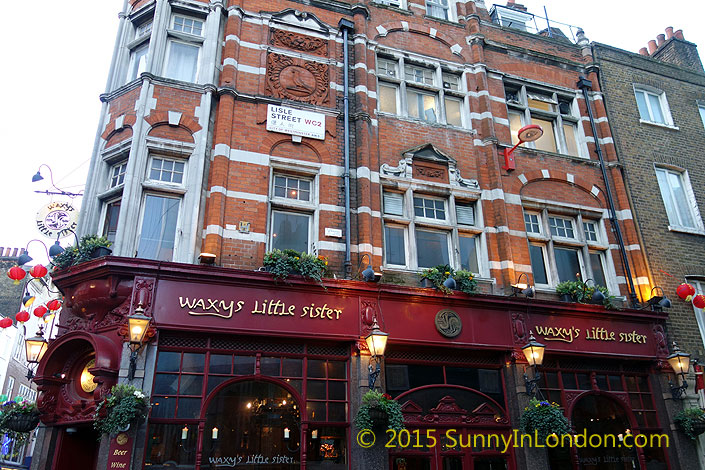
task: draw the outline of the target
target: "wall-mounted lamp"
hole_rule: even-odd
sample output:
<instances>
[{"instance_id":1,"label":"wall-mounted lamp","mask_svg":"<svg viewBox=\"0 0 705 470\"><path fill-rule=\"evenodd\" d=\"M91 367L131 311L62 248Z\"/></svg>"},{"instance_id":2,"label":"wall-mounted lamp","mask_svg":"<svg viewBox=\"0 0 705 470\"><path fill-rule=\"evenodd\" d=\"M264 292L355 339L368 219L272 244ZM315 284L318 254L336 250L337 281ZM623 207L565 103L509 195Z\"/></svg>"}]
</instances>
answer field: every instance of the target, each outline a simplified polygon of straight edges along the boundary
<instances>
[{"instance_id":1,"label":"wall-mounted lamp","mask_svg":"<svg viewBox=\"0 0 705 470\"><path fill-rule=\"evenodd\" d=\"M44 248L48 258L52 256L48 250L47 252L47 247L42 241L37 239L33 239L28 242L25 248L19 257L17 262L19 266L22 266L33 261L33 258L29 255L28 250L30 244L34 242L40 243Z\"/></svg>"},{"instance_id":2,"label":"wall-mounted lamp","mask_svg":"<svg viewBox=\"0 0 705 470\"><path fill-rule=\"evenodd\" d=\"M368 367L369 374L368 383L369 390L373 390L377 379L381 372L380 363L385 351L389 334L380 330L376 316L373 319L372 329L365 339L369 351L371 355Z\"/></svg>"},{"instance_id":3,"label":"wall-mounted lamp","mask_svg":"<svg viewBox=\"0 0 705 470\"><path fill-rule=\"evenodd\" d=\"M519 141L512 149L504 149L504 165L502 168L507 171L514 170L515 168L515 163L513 153L516 148L523 143L537 141L543 134L543 130L539 125L531 124L519 129L517 134Z\"/></svg>"},{"instance_id":4,"label":"wall-mounted lamp","mask_svg":"<svg viewBox=\"0 0 705 470\"><path fill-rule=\"evenodd\" d=\"M199 254L198 258L200 262L200 263L209 265L214 263L216 259L216 255L212 253L204 252L203 252Z\"/></svg>"},{"instance_id":5,"label":"wall-mounted lamp","mask_svg":"<svg viewBox=\"0 0 705 470\"><path fill-rule=\"evenodd\" d=\"M520 293L529 298L533 298L535 295L535 291L534 287L529 284L529 278L527 272L522 272L518 277L516 283L512 285L512 292L511 296L516 296ZM521 282L523 276L526 280L525 284Z\"/></svg>"},{"instance_id":6,"label":"wall-mounted lamp","mask_svg":"<svg viewBox=\"0 0 705 470\"><path fill-rule=\"evenodd\" d=\"M582 286L583 290L582 294L583 300L586 300L587 292L590 287L588 286L588 282L591 281L593 282L593 292L591 296L591 302L594 304L602 304L606 298L604 294L599 290L597 285L593 279L588 279L582 282ZM580 280L578 275L579 282Z\"/></svg>"},{"instance_id":7,"label":"wall-mounted lamp","mask_svg":"<svg viewBox=\"0 0 705 470\"><path fill-rule=\"evenodd\" d=\"M680 376L680 385L674 385L670 379L669 384L673 398L676 399L685 399L685 392L688 386L686 378L690 365L690 354L682 352L675 341L673 341L673 353L667 357L667 361L673 370L676 376L676 383L679 384L678 376Z\"/></svg>"},{"instance_id":8,"label":"wall-mounted lamp","mask_svg":"<svg viewBox=\"0 0 705 470\"><path fill-rule=\"evenodd\" d=\"M131 351L128 375L129 380L134 379L138 354L139 350L144 346L145 340L148 336L150 328L151 318L144 315L144 309L140 303L135 309L135 313L127 317L127 331L126 338L128 341L128 345Z\"/></svg>"},{"instance_id":9,"label":"wall-mounted lamp","mask_svg":"<svg viewBox=\"0 0 705 470\"><path fill-rule=\"evenodd\" d=\"M663 289L659 286L654 286L651 291L651 298L647 302L647 306L649 306L652 311L661 311L665 308L671 308L671 301L665 295ZM658 294L654 295L654 290L658 290L657 293ZM659 290L661 295L659 295Z\"/></svg>"},{"instance_id":10,"label":"wall-mounted lamp","mask_svg":"<svg viewBox=\"0 0 705 470\"><path fill-rule=\"evenodd\" d=\"M26 377L30 380L35 376L32 367L37 367L48 347L48 343L43 336L42 324L40 328L35 337L25 339L26 357L28 364L28 371Z\"/></svg>"},{"instance_id":11,"label":"wall-mounted lamp","mask_svg":"<svg viewBox=\"0 0 705 470\"><path fill-rule=\"evenodd\" d=\"M51 184L56 191L46 191L35 190L35 193L40 193L50 195L61 195L71 197L83 196L83 192L75 193L65 191L59 188L54 184L53 177L53 173L50 167L45 164L41 164L36 174L32 176L32 182L34 183L40 181L44 179L40 171L42 167L46 167L49 172Z\"/></svg>"},{"instance_id":12,"label":"wall-mounted lamp","mask_svg":"<svg viewBox=\"0 0 705 470\"><path fill-rule=\"evenodd\" d=\"M361 275L363 280L367 282L377 282L381 279L382 275L381 273L375 272L372 266L371 256L367 253L364 253L360 259L357 270L360 275ZM363 261L366 256L369 262L366 270L365 268L360 274L360 269Z\"/></svg>"},{"instance_id":13,"label":"wall-mounted lamp","mask_svg":"<svg viewBox=\"0 0 705 470\"><path fill-rule=\"evenodd\" d=\"M522 351L524 354L530 367L534 369L534 377L530 379L525 370L524 377L527 396L535 396L538 389L538 383L541 377L538 367L542 365L545 349L545 345L537 342L531 330L530 332L529 343L522 347Z\"/></svg>"}]
</instances>

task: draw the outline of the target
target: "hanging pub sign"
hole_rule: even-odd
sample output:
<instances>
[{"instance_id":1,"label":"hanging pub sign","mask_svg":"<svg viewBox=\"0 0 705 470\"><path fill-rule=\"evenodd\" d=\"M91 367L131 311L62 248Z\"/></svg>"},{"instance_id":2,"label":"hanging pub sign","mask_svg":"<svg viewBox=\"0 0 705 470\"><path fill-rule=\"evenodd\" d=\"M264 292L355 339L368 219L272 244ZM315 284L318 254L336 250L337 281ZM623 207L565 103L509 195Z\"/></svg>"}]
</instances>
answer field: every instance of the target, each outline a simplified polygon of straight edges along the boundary
<instances>
[{"instance_id":1,"label":"hanging pub sign","mask_svg":"<svg viewBox=\"0 0 705 470\"><path fill-rule=\"evenodd\" d=\"M52 202L40 208L36 217L36 222L38 231L47 238L54 239L66 237L76 230L78 216L78 212L69 202Z\"/></svg>"},{"instance_id":2,"label":"hanging pub sign","mask_svg":"<svg viewBox=\"0 0 705 470\"><path fill-rule=\"evenodd\" d=\"M269 131L316 139L324 140L325 136L325 115L320 113L309 112L287 107L280 106L268 104L266 128Z\"/></svg>"}]
</instances>

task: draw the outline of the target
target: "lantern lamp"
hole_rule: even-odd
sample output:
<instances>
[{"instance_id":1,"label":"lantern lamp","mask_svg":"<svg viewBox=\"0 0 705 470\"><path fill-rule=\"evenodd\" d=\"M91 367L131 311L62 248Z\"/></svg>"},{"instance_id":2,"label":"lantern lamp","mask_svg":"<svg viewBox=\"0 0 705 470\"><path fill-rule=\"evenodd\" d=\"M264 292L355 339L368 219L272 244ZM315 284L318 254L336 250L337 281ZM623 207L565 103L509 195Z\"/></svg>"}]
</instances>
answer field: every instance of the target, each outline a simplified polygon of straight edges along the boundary
<instances>
[{"instance_id":1,"label":"lantern lamp","mask_svg":"<svg viewBox=\"0 0 705 470\"><path fill-rule=\"evenodd\" d=\"M31 380L34 375L30 365L38 365L47 349L48 343L43 337L41 330L40 330L35 337L25 339L26 359L30 366L28 370L27 378Z\"/></svg>"},{"instance_id":2,"label":"lantern lamp","mask_svg":"<svg viewBox=\"0 0 705 470\"><path fill-rule=\"evenodd\" d=\"M685 301L690 301L695 293L695 288L690 284L686 283L682 283L677 287L676 292L679 298Z\"/></svg>"},{"instance_id":3,"label":"lantern lamp","mask_svg":"<svg viewBox=\"0 0 705 470\"><path fill-rule=\"evenodd\" d=\"M542 365L545 349L545 345L537 342L531 330L530 332L529 343L522 347L522 351L524 354L530 367L534 368L534 377L530 379L525 370L524 376L527 395L534 397L538 389L538 383L541 377L538 367Z\"/></svg>"},{"instance_id":4,"label":"lantern lamp","mask_svg":"<svg viewBox=\"0 0 705 470\"><path fill-rule=\"evenodd\" d=\"M52 258L64 252L65 250L60 244L58 240L49 248L49 256Z\"/></svg>"},{"instance_id":5,"label":"lantern lamp","mask_svg":"<svg viewBox=\"0 0 705 470\"><path fill-rule=\"evenodd\" d=\"M19 322L23 323L28 321L30 317L30 314L26 311L20 311L15 315L15 319Z\"/></svg>"},{"instance_id":6,"label":"lantern lamp","mask_svg":"<svg viewBox=\"0 0 705 470\"><path fill-rule=\"evenodd\" d=\"M13 281L15 285L18 285L20 280L24 279L26 275L26 273L23 269L18 266L13 266L15 267L10 268L7 273L8 277Z\"/></svg>"},{"instance_id":7,"label":"lantern lamp","mask_svg":"<svg viewBox=\"0 0 705 470\"><path fill-rule=\"evenodd\" d=\"M29 274L34 278L43 278L48 272L47 268L43 265L39 264L34 266L30 269Z\"/></svg>"},{"instance_id":8,"label":"lantern lamp","mask_svg":"<svg viewBox=\"0 0 705 470\"><path fill-rule=\"evenodd\" d=\"M373 390L377 379L381 372L380 362L385 350L389 334L380 330L376 316L373 319L372 329L365 339L366 343L371 355L368 365L368 373L369 371L368 383L369 389Z\"/></svg>"},{"instance_id":9,"label":"lantern lamp","mask_svg":"<svg viewBox=\"0 0 705 470\"><path fill-rule=\"evenodd\" d=\"M705 308L705 295L700 294L693 297L692 302L695 307L701 309Z\"/></svg>"},{"instance_id":10,"label":"lantern lamp","mask_svg":"<svg viewBox=\"0 0 705 470\"><path fill-rule=\"evenodd\" d=\"M12 319L8 317L3 317L5 318L0 319L0 328L7 328L13 325L13 323Z\"/></svg>"},{"instance_id":11,"label":"lantern lamp","mask_svg":"<svg viewBox=\"0 0 705 470\"><path fill-rule=\"evenodd\" d=\"M60 309L61 307L61 301L57 299L53 299L47 303L47 306L50 311L55 311Z\"/></svg>"},{"instance_id":12,"label":"lantern lamp","mask_svg":"<svg viewBox=\"0 0 705 470\"><path fill-rule=\"evenodd\" d=\"M143 347L145 337L149 329L151 318L144 315L144 310L141 303L135 309L135 313L127 317L127 335L128 345L131 351L128 373L128 379L132 381L136 368L136 364L139 350Z\"/></svg>"},{"instance_id":13,"label":"lantern lamp","mask_svg":"<svg viewBox=\"0 0 705 470\"><path fill-rule=\"evenodd\" d=\"M525 142L532 142L538 140L544 133L543 129L538 125L530 124L518 130L517 136L519 141L513 148L504 150L504 156L505 162L502 168L507 171L514 170L515 168L515 163L513 153L518 146Z\"/></svg>"},{"instance_id":14,"label":"lantern lamp","mask_svg":"<svg viewBox=\"0 0 705 470\"><path fill-rule=\"evenodd\" d=\"M48 311L47 307L42 305L40 305L33 310L33 315L36 317L40 318L44 316Z\"/></svg>"},{"instance_id":15,"label":"lantern lamp","mask_svg":"<svg viewBox=\"0 0 705 470\"><path fill-rule=\"evenodd\" d=\"M680 385L674 385L672 381L669 380L669 384L673 398L676 399L685 399L685 392L688 386L686 378L690 365L690 354L682 352L675 341L673 343L673 353L666 358L668 362L676 375L676 381L678 382L677 378L680 374Z\"/></svg>"}]
</instances>

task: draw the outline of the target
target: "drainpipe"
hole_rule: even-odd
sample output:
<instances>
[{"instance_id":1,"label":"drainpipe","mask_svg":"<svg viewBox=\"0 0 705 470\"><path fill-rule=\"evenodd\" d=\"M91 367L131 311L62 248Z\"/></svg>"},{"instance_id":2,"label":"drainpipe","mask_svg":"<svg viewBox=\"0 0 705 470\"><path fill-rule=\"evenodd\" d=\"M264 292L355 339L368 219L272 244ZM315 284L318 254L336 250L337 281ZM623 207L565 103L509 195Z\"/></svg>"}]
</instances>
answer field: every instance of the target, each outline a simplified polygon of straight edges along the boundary
<instances>
[{"instance_id":1,"label":"drainpipe","mask_svg":"<svg viewBox=\"0 0 705 470\"><path fill-rule=\"evenodd\" d=\"M582 90L588 112L591 128L595 143L596 151L599 161L605 186L605 191L609 206L610 214L610 220L615 231L623 263L628 286L629 303L632 308L638 308L639 306L624 242L622 235L620 226L617 219L614 202L612 195L605 164L599 141L595 120L593 115L589 92L592 88L592 82L581 76L576 85Z\"/></svg>"},{"instance_id":2,"label":"drainpipe","mask_svg":"<svg viewBox=\"0 0 705 470\"><path fill-rule=\"evenodd\" d=\"M350 222L351 218L350 199L350 143L349 108L349 68L348 31L354 31L354 23L346 19L341 19L337 27L343 31L343 44L344 82L343 87L344 98L343 102L344 112L344 176L345 210L345 254L344 269L346 278L351 278L352 269L351 256L351 231Z\"/></svg>"}]
</instances>

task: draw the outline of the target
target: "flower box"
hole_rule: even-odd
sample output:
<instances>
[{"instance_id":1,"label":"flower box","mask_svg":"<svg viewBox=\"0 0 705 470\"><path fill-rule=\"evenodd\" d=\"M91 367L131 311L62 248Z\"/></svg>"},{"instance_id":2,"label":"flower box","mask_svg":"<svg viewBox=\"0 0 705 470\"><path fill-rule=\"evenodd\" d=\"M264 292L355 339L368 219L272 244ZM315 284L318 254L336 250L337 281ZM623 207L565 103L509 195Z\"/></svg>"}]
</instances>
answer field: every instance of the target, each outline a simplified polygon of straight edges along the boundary
<instances>
[{"instance_id":1,"label":"flower box","mask_svg":"<svg viewBox=\"0 0 705 470\"><path fill-rule=\"evenodd\" d=\"M8 418L5 424L7 428L13 431L21 433L26 433L35 429L39 423L39 411L34 411L36 412L28 413L16 414Z\"/></svg>"}]
</instances>

